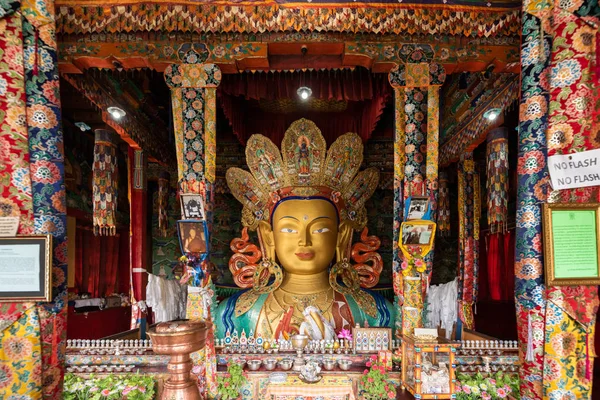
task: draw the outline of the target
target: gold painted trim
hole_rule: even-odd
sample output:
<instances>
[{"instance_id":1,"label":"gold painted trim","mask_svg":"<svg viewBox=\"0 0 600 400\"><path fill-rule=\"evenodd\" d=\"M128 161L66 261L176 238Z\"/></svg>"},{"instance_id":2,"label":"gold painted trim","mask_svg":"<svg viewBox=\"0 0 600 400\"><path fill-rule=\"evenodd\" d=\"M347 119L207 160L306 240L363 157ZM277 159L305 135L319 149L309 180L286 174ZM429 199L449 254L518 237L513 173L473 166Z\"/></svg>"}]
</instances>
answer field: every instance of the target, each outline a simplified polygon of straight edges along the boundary
<instances>
[{"instance_id":1,"label":"gold painted trim","mask_svg":"<svg viewBox=\"0 0 600 400\"><path fill-rule=\"evenodd\" d=\"M12 241L17 240L27 241L33 239L44 239L44 270L44 283L41 289L42 295L38 296L18 297L5 297L0 294L0 303L5 302L29 302L33 301L38 302L48 302L52 301L52 256L53 258L52 249L52 235L49 234L45 235L32 235L28 236L6 237L0 238L0 244L7 239Z\"/></svg>"},{"instance_id":2,"label":"gold painted trim","mask_svg":"<svg viewBox=\"0 0 600 400\"><path fill-rule=\"evenodd\" d=\"M544 203L542 206L542 211L544 258L544 273L546 286L566 286L589 285L600 285L600 203ZM587 278L556 278L554 268L554 248L552 226L552 210L577 211L588 210L596 212L596 248L598 263L597 268L598 276Z\"/></svg>"}]
</instances>

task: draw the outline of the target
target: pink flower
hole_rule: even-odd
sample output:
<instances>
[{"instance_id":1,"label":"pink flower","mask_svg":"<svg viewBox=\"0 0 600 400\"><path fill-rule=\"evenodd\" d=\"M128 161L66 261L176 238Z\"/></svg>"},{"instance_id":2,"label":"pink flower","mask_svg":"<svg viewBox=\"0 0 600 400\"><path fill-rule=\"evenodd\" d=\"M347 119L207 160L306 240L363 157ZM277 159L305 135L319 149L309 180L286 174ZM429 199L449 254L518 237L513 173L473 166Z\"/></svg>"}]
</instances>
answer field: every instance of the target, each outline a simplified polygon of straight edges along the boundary
<instances>
[{"instance_id":1,"label":"pink flower","mask_svg":"<svg viewBox=\"0 0 600 400\"><path fill-rule=\"evenodd\" d=\"M481 393L482 399L485 400L490 400L491 398L491 397L488 393L484 391L484 392Z\"/></svg>"},{"instance_id":2,"label":"pink flower","mask_svg":"<svg viewBox=\"0 0 600 400\"><path fill-rule=\"evenodd\" d=\"M390 399L394 399L395 397L395 392L393 391L389 391L388 394L388 398Z\"/></svg>"},{"instance_id":3,"label":"pink flower","mask_svg":"<svg viewBox=\"0 0 600 400\"><path fill-rule=\"evenodd\" d=\"M369 377L368 380L369 383L373 383L374 379L373 381L373 378Z\"/></svg>"},{"instance_id":4,"label":"pink flower","mask_svg":"<svg viewBox=\"0 0 600 400\"><path fill-rule=\"evenodd\" d=\"M367 361L366 364L367 367L371 367L372 365L371 361Z\"/></svg>"},{"instance_id":5,"label":"pink flower","mask_svg":"<svg viewBox=\"0 0 600 400\"><path fill-rule=\"evenodd\" d=\"M471 393L471 390L469 386L464 384L462 388L464 393L469 394Z\"/></svg>"},{"instance_id":6,"label":"pink flower","mask_svg":"<svg viewBox=\"0 0 600 400\"><path fill-rule=\"evenodd\" d=\"M229 387L230 383L227 381L225 381L224 384L225 387Z\"/></svg>"},{"instance_id":7,"label":"pink flower","mask_svg":"<svg viewBox=\"0 0 600 400\"><path fill-rule=\"evenodd\" d=\"M501 398L506 398L508 394L504 388L498 388L496 394Z\"/></svg>"},{"instance_id":8,"label":"pink flower","mask_svg":"<svg viewBox=\"0 0 600 400\"><path fill-rule=\"evenodd\" d=\"M491 378L490 377L489 382L490 384L495 386L496 384L496 380Z\"/></svg>"},{"instance_id":9,"label":"pink flower","mask_svg":"<svg viewBox=\"0 0 600 400\"><path fill-rule=\"evenodd\" d=\"M363 371L363 375L369 374L367 373L370 372L366 369Z\"/></svg>"},{"instance_id":10,"label":"pink flower","mask_svg":"<svg viewBox=\"0 0 600 400\"><path fill-rule=\"evenodd\" d=\"M126 395L132 391L135 387L128 386L122 391L122 395Z\"/></svg>"},{"instance_id":11,"label":"pink flower","mask_svg":"<svg viewBox=\"0 0 600 400\"><path fill-rule=\"evenodd\" d=\"M137 388L140 392L144 393L146 392L146 388L144 387L137 387Z\"/></svg>"},{"instance_id":12,"label":"pink flower","mask_svg":"<svg viewBox=\"0 0 600 400\"><path fill-rule=\"evenodd\" d=\"M401 265L402 270L406 270L408 267L408 263L407 261L403 261Z\"/></svg>"},{"instance_id":13,"label":"pink flower","mask_svg":"<svg viewBox=\"0 0 600 400\"><path fill-rule=\"evenodd\" d=\"M416 259L414 262L415 266L418 268L422 267L423 265L423 260L421 259Z\"/></svg>"},{"instance_id":14,"label":"pink flower","mask_svg":"<svg viewBox=\"0 0 600 400\"><path fill-rule=\"evenodd\" d=\"M109 389L105 389L101 391L101 394L104 396L108 396L110 394L110 390Z\"/></svg>"},{"instance_id":15,"label":"pink flower","mask_svg":"<svg viewBox=\"0 0 600 400\"><path fill-rule=\"evenodd\" d=\"M461 385L456 385L455 390L457 393L461 393L462 391L462 389Z\"/></svg>"}]
</instances>

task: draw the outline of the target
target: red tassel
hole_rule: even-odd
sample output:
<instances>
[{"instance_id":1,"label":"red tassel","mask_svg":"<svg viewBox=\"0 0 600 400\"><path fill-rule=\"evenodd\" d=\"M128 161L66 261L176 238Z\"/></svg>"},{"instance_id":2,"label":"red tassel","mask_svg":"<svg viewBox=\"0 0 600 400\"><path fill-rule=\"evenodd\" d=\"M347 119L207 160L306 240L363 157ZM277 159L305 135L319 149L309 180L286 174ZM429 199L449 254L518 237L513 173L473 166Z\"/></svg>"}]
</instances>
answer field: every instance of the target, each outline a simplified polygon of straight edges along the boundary
<instances>
[{"instance_id":1,"label":"red tassel","mask_svg":"<svg viewBox=\"0 0 600 400\"><path fill-rule=\"evenodd\" d=\"M596 84L598 84L600 80L600 32L597 32L596 36L595 51L596 58L595 61L595 66Z\"/></svg>"},{"instance_id":2,"label":"red tassel","mask_svg":"<svg viewBox=\"0 0 600 400\"><path fill-rule=\"evenodd\" d=\"M51 365L57 365L58 363L58 347L57 349L58 344L57 323L57 317L58 316L54 315L52 323L53 323L52 347L52 349Z\"/></svg>"}]
</instances>

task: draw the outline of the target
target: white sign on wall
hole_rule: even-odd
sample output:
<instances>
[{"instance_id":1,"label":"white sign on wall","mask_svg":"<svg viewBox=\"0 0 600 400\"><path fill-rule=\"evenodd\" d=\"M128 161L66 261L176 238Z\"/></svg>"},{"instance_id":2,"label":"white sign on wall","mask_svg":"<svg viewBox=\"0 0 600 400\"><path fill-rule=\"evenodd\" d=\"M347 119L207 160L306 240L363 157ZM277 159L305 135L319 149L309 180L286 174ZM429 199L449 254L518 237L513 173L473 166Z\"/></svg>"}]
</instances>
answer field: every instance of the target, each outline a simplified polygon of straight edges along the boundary
<instances>
[{"instance_id":1,"label":"white sign on wall","mask_svg":"<svg viewBox=\"0 0 600 400\"><path fill-rule=\"evenodd\" d=\"M548 157L548 166L553 188L555 190L569 189L593 186L600 186L600 149L597 149L588 151L575 153L564 155L557 155Z\"/></svg>"}]
</instances>

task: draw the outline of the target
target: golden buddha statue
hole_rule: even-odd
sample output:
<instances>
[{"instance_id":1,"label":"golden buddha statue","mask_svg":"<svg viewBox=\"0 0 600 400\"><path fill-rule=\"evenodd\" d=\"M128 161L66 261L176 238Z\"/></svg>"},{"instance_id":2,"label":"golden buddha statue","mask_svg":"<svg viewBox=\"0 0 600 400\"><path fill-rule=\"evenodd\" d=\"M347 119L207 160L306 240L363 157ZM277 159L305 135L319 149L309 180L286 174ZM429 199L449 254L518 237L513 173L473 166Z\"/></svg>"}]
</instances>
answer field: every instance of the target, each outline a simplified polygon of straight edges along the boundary
<instances>
[{"instance_id":1,"label":"golden buddha statue","mask_svg":"<svg viewBox=\"0 0 600 400\"><path fill-rule=\"evenodd\" d=\"M237 285L248 289L222 301L216 312L217 337L223 337L227 331L254 332L268 338L279 338L281 334L298 332L301 328L313 332L313 338L330 338L332 330L349 329L357 323L372 326L394 326L394 308L378 293L367 290L378 282L382 266L381 258L375 251L379 246L379 239L362 234L363 241L352 249L351 243L353 232L364 228L367 221L364 204L373 193L378 183L378 171L373 168L357 173L362 161L363 146L359 136L352 133L341 135L327 152L325 140L313 122L303 119L293 123L284 136L281 152L269 139L261 135L252 135L245 150L250 173L236 167L227 171L227 182L233 194L243 205L242 222L245 227L242 239L234 239L231 246L235 253L230 260L230 267ZM247 229L257 230L261 248L248 243ZM354 265L350 264L351 251L354 258L363 261Z\"/></svg>"}]
</instances>

